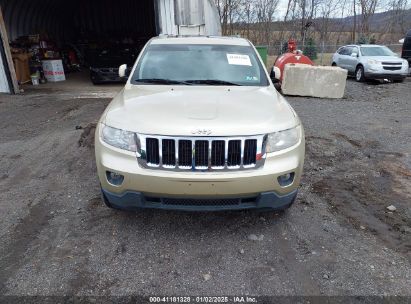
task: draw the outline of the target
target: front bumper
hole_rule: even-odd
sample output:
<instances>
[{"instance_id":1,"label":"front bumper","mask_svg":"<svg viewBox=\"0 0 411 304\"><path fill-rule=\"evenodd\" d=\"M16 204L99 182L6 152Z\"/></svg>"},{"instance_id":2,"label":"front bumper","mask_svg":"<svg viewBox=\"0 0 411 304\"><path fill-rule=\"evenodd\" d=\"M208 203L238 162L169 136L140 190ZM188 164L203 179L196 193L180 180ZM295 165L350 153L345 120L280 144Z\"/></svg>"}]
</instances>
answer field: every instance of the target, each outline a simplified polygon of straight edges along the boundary
<instances>
[{"instance_id":1,"label":"front bumper","mask_svg":"<svg viewBox=\"0 0 411 304\"><path fill-rule=\"evenodd\" d=\"M206 211L251 209L258 208L283 209L294 201L300 183L304 162L305 148L304 133L298 144L284 151L268 154L264 166L257 169L242 171L215 171L207 172L189 171L179 172L147 169L140 167L135 153L118 149L108 145L100 139L100 124L96 131L95 146L97 170L103 193L110 204L114 207L120 209L151 208L181 210L192 210ZM114 172L121 175L125 178L119 187L110 183L107 178L107 172ZM281 186L278 180L279 176L294 172L294 177L291 183L286 186ZM217 199L217 203L209 202Z\"/></svg>"},{"instance_id":2,"label":"front bumper","mask_svg":"<svg viewBox=\"0 0 411 304\"><path fill-rule=\"evenodd\" d=\"M395 80L400 79L404 79L408 74L408 68L407 66L403 66L400 70L392 70L392 71L384 69L382 66L374 67L376 66L366 66L365 71L364 73L366 78L373 79L391 79Z\"/></svg>"},{"instance_id":3,"label":"front bumper","mask_svg":"<svg viewBox=\"0 0 411 304\"><path fill-rule=\"evenodd\" d=\"M209 212L216 211L239 210L259 209L268 210L284 210L291 206L294 202L297 196L298 190L293 191L286 195L280 196L274 192L268 192L259 194L258 196L245 198L190 198L192 199L182 198L150 197L138 192L128 191L122 194L115 194L101 189L107 204L116 209L125 210L152 209L174 210L181 211L196 211Z\"/></svg>"},{"instance_id":4,"label":"front bumper","mask_svg":"<svg viewBox=\"0 0 411 304\"><path fill-rule=\"evenodd\" d=\"M369 73L371 72L365 73L365 75L366 78L375 79L391 79L396 80L403 79L407 77L407 73L403 74L399 74L383 73Z\"/></svg>"}]
</instances>

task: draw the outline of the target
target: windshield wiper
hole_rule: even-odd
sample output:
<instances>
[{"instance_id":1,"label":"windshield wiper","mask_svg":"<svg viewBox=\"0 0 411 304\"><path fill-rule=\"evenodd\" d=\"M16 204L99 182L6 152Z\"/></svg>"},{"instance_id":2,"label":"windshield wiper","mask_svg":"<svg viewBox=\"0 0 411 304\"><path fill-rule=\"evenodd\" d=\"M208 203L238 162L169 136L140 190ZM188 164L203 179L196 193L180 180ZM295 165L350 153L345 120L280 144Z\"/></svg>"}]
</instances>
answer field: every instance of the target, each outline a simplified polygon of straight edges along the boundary
<instances>
[{"instance_id":1,"label":"windshield wiper","mask_svg":"<svg viewBox=\"0 0 411 304\"><path fill-rule=\"evenodd\" d=\"M169 79L152 78L148 78L146 79L135 79L134 82L140 83L157 84L161 84L170 85L174 84L178 85L179 84L188 85L192 85L191 83L184 81L173 80Z\"/></svg>"},{"instance_id":2,"label":"windshield wiper","mask_svg":"<svg viewBox=\"0 0 411 304\"><path fill-rule=\"evenodd\" d=\"M213 85L232 86L242 86L242 85L235 83L227 81L221 80L211 79L207 79L205 80L188 80L185 82L192 84L200 84Z\"/></svg>"}]
</instances>

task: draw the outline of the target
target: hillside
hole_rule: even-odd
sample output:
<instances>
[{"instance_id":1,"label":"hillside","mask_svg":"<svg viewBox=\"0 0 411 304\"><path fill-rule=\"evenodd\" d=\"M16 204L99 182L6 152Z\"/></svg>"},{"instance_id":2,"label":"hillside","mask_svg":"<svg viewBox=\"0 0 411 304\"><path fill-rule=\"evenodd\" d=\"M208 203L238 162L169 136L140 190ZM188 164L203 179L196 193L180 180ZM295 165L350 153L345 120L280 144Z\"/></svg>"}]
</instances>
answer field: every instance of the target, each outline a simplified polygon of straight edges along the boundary
<instances>
[{"instance_id":1,"label":"hillside","mask_svg":"<svg viewBox=\"0 0 411 304\"><path fill-rule=\"evenodd\" d=\"M370 18L370 28L372 32L385 33L392 20L397 20L402 17L404 21L404 25L403 28L397 23L394 28L394 32L399 33L405 32L409 29L411 29L411 8L402 13L402 16L396 16L393 11L389 11L380 13L376 13L375 15ZM354 16L350 16L343 18L337 18L332 20L336 26L343 27L343 31L347 31L351 30L354 22ZM362 16L360 14L357 18L357 22L361 21Z\"/></svg>"}]
</instances>

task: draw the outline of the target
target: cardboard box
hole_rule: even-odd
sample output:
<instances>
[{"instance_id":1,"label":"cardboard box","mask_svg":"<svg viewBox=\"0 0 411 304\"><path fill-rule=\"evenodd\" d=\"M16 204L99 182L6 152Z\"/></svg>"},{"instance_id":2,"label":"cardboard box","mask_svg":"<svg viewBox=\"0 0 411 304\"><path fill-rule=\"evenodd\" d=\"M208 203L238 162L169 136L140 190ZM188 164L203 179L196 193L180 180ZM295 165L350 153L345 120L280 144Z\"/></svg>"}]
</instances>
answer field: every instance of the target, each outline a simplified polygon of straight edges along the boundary
<instances>
[{"instance_id":1,"label":"cardboard box","mask_svg":"<svg viewBox=\"0 0 411 304\"><path fill-rule=\"evenodd\" d=\"M12 58L14 65L15 68L17 81L21 84L23 84L31 81L29 64L30 54L26 53L12 53Z\"/></svg>"},{"instance_id":2,"label":"cardboard box","mask_svg":"<svg viewBox=\"0 0 411 304\"><path fill-rule=\"evenodd\" d=\"M64 81L66 80L63 65L62 60L43 60L42 63L44 74L46 78L49 82L55 82Z\"/></svg>"}]
</instances>

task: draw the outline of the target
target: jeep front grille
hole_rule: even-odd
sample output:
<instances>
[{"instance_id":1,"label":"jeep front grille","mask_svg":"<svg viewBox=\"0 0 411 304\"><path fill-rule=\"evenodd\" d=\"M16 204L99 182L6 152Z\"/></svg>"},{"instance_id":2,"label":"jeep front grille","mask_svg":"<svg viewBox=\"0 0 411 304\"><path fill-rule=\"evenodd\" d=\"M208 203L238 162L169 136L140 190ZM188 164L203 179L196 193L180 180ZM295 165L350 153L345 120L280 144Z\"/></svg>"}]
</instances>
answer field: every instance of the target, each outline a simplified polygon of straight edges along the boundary
<instances>
[{"instance_id":1,"label":"jeep front grille","mask_svg":"<svg viewBox=\"0 0 411 304\"><path fill-rule=\"evenodd\" d=\"M255 136L236 138L214 137L173 137L142 135L138 135L138 160L140 165L145 168L167 170L189 170L202 171L235 170L244 170L257 168L264 164L265 158L265 136Z\"/></svg>"}]
</instances>

